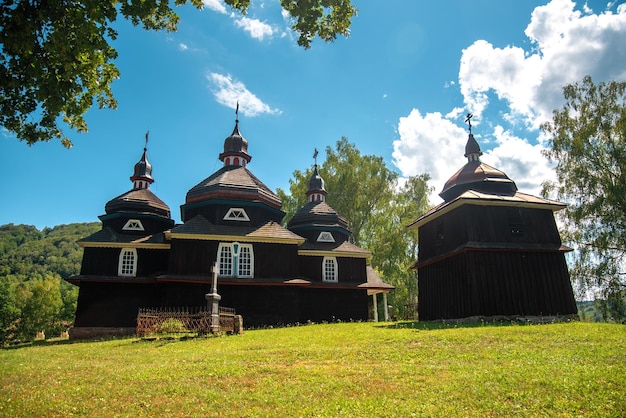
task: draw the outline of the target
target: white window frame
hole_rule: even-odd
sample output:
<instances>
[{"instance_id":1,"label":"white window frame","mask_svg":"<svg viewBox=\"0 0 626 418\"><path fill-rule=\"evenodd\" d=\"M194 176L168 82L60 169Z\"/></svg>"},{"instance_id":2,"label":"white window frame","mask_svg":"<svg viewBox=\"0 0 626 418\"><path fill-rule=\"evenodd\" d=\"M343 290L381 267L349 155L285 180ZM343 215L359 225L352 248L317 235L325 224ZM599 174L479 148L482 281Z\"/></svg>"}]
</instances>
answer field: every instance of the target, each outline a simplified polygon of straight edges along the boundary
<instances>
[{"instance_id":1,"label":"white window frame","mask_svg":"<svg viewBox=\"0 0 626 418\"><path fill-rule=\"evenodd\" d=\"M138 256L137 258L137 250L134 248L122 248L120 252L118 266L118 275L124 277L136 277Z\"/></svg>"},{"instance_id":2,"label":"white window frame","mask_svg":"<svg viewBox=\"0 0 626 418\"><path fill-rule=\"evenodd\" d=\"M250 221L250 220L246 212L243 208L230 208L224 217L223 220L245 221Z\"/></svg>"},{"instance_id":3,"label":"white window frame","mask_svg":"<svg viewBox=\"0 0 626 418\"><path fill-rule=\"evenodd\" d=\"M338 282L338 265L336 257L324 257L322 264L322 281L327 282ZM327 266L332 268L327 269Z\"/></svg>"},{"instance_id":4,"label":"white window frame","mask_svg":"<svg viewBox=\"0 0 626 418\"><path fill-rule=\"evenodd\" d=\"M218 272L218 276L225 277L250 278L254 278L254 252L252 244L243 244L236 242L231 243L219 243L217 254Z\"/></svg>"},{"instance_id":5,"label":"white window frame","mask_svg":"<svg viewBox=\"0 0 626 418\"><path fill-rule=\"evenodd\" d=\"M335 242L335 240L332 234L333 233L331 233L327 231L321 231L317 239L317 242Z\"/></svg>"},{"instance_id":6,"label":"white window frame","mask_svg":"<svg viewBox=\"0 0 626 418\"><path fill-rule=\"evenodd\" d=\"M123 227L122 230L127 230L144 231L144 228L140 220L136 219L129 219Z\"/></svg>"}]
</instances>

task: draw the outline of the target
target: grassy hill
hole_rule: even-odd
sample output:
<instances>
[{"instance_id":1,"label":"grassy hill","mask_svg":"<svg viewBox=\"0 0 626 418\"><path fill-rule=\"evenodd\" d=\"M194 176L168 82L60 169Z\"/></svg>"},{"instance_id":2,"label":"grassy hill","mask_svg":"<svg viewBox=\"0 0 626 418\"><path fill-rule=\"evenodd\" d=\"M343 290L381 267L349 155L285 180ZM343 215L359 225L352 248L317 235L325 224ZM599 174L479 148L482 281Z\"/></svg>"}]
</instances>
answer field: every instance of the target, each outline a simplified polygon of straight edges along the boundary
<instances>
[{"instance_id":1,"label":"grassy hill","mask_svg":"<svg viewBox=\"0 0 626 418\"><path fill-rule=\"evenodd\" d=\"M132 338L107 341L47 344L0 351L0 416L130 416L310 417L506 416L590 416L617 417L626 415L626 331L625 325L576 322L544 325L494 325L462 326L422 323L381 324L365 323L308 325L299 327L246 331L243 335L204 338L181 341L144 341Z\"/></svg>"}]
</instances>

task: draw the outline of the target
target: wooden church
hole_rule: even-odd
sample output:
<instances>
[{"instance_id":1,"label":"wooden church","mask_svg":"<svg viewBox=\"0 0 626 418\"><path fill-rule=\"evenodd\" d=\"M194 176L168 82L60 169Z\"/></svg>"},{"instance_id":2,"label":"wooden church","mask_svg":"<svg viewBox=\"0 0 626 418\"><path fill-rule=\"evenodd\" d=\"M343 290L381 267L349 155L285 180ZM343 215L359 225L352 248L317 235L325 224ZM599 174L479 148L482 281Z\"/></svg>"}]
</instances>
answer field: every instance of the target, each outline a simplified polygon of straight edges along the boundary
<instances>
[{"instance_id":1,"label":"wooden church","mask_svg":"<svg viewBox=\"0 0 626 418\"><path fill-rule=\"evenodd\" d=\"M419 231L418 259L414 266L418 276L418 314L420 320L458 319L472 317L525 316L560 316L575 315L577 311L564 254L572 249L562 245L553 213L564 208L565 204L519 192L515 183L505 173L480 161L481 150L471 131L471 124L465 152L468 162L446 182L440 195L445 201L407 226Z\"/></svg>"},{"instance_id":2,"label":"wooden church","mask_svg":"<svg viewBox=\"0 0 626 418\"><path fill-rule=\"evenodd\" d=\"M70 282L80 287L74 327L70 331L70 338L77 339L99 336L133 334L139 308L206 307L205 295L211 291L211 266L216 264L218 271L218 290L222 305L235 309L247 327L303 322L369 320L369 295L391 291L393 287L383 282L366 263L371 253L350 243L347 221L324 201L327 193L316 164L308 188L308 203L297 212L285 227L281 225L284 215L281 199L247 169L252 158L248 151L248 141L241 135L237 118L232 134L225 139L223 152L218 155L224 166L191 188L181 209L182 224L175 225L168 206L150 191L152 168L144 151L133 172L131 190L106 203L100 231L79 241L84 252L80 275L69 278Z\"/></svg>"}]
</instances>

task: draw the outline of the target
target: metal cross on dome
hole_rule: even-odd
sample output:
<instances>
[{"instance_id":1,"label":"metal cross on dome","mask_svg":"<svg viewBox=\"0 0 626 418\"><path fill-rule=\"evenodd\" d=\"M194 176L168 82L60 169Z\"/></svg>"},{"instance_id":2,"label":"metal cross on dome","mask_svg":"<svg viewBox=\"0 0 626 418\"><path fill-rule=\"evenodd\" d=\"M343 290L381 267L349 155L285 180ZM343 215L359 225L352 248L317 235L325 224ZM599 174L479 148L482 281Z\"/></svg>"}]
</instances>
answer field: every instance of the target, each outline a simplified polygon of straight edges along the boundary
<instances>
[{"instance_id":1,"label":"metal cross on dome","mask_svg":"<svg viewBox=\"0 0 626 418\"><path fill-rule=\"evenodd\" d=\"M471 118L473 118L474 115L472 113L468 113L466 117L465 122L468 123L469 128L469 132L471 135L472 131Z\"/></svg>"}]
</instances>

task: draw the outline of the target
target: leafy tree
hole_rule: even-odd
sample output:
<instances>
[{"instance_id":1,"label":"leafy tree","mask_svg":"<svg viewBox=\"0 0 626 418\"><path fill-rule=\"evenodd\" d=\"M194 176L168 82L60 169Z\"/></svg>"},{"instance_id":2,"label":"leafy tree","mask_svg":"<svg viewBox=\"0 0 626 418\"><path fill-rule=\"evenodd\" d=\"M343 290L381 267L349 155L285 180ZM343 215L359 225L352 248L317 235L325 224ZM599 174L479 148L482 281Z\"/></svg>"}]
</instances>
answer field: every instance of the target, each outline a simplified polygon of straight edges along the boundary
<instances>
[{"instance_id":1,"label":"leafy tree","mask_svg":"<svg viewBox=\"0 0 626 418\"><path fill-rule=\"evenodd\" d=\"M112 82L121 75L114 63L118 53L109 43L118 37L112 23L120 16L145 29L175 31L180 20L168 0L117 0L111 1L89 0L79 1L1 0L0 5L0 124L29 144L58 138L66 148L73 146L59 125L59 119L77 132L87 132L87 125L83 116L95 101L99 108L117 108L117 103L111 91ZM338 34L348 36L352 17L357 13L349 0L281 0L281 4L293 18L293 28L299 35L298 44L308 49L316 35L328 42L334 40ZM251 0L223 0L233 8L245 15ZM174 0L173 5L178 6L190 3L199 9L203 7L203 0Z\"/></svg>"},{"instance_id":2,"label":"leafy tree","mask_svg":"<svg viewBox=\"0 0 626 418\"><path fill-rule=\"evenodd\" d=\"M626 198L626 83L613 81L596 85L588 75L580 82L564 86L565 105L560 109L554 109L552 122L542 124L542 130L549 136L549 148L545 153L548 158L556 162L557 184L545 184L545 192L556 191L558 197L570 204L565 211L566 236L575 248L572 276L583 291L598 289L606 318L621 321L626 317Z\"/></svg>"},{"instance_id":3,"label":"leafy tree","mask_svg":"<svg viewBox=\"0 0 626 418\"><path fill-rule=\"evenodd\" d=\"M362 155L358 149L344 137L336 143L336 148L326 147L326 161L318 168L325 181L325 187L328 193L326 202L347 219L352 235L351 240L354 244L373 252L371 265L385 281L397 287L389 296L388 303L393 306L400 317L412 318L417 294L416 278L410 267L417 257L417 232L408 231L405 226L428 209L428 175L423 175L410 178L403 186L399 188L397 174L389 169L381 157L370 155ZM295 171L290 182L290 195L279 189L278 194L283 202L283 209L286 213L285 221L289 220L307 201L306 193L312 169L305 172Z\"/></svg>"},{"instance_id":4,"label":"leafy tree","mask_svg":"<svg viewBox=\"0 0 626 418\"><path fill-rule=\"evenodd\" d=\"M36 332L44 330L48 335L53 335L70 326L73 321L79 288L61 279L80 273L82 251L75 241L97 231L100 227L100 223L62 225L51 228L45 228L41 231L32 226L11 224L0 226L0 343L12 339L28 340L33 338Z\"/></svg>"}]
</instances>

